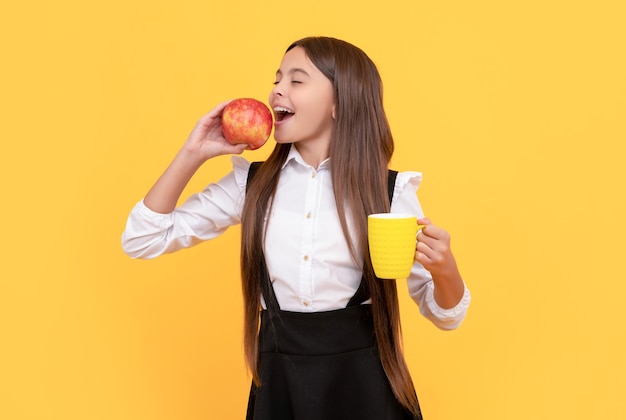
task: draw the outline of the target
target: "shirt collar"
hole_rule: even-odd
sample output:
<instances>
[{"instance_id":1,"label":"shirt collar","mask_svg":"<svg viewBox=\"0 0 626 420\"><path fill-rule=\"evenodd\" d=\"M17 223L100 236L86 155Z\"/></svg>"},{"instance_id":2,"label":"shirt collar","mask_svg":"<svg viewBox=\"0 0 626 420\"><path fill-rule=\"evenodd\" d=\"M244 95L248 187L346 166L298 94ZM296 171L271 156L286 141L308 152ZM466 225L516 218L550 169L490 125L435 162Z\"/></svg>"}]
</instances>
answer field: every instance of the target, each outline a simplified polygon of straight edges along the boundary
<instances>
[{"instance_id":1,"label":"shirt collar","mask_svg":"<svg viewBox=\"0 0 626 420\"><path fill-rule=\"evenodd\" d=\"M292 161L296 162L296 163L306 167L312 167L304 161L301 155L296 148L294 143L292 143L289 153L281 169L283 169ZM330 157L320 163L318 170L329 167L330 163Z\"/></svg>"}]
</instances>

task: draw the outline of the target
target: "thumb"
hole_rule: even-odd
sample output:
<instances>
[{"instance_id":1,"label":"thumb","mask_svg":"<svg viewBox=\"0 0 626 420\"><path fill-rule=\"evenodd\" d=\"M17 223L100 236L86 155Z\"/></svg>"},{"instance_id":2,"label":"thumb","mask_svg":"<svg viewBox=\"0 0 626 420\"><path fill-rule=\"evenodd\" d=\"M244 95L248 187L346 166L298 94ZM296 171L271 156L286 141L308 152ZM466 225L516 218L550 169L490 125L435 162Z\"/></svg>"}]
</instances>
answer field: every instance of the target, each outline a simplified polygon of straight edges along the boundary
<instances>
[{"instance_id":1,"label":"thumb","mask_svg":"<svg viewBox=\"0 0 626 420\"><path fill-rule=\"evenodd\" d=\"M249 148L249 144L241 143L239 144L233 145L230 147L228 147L228 152L232 154L242 154L245 150Z\"/></svg>"},{"instance_id":2,"label":"thumb","mask_svg":"<svg viewBox=\"0 0 626 420\"><path fill-rule=\"evenodd\" d=\"M421 225L428 225L433 223L428 218L424 217L423 217L417 219L417 223Z\"/></svg>"}]
</instances>

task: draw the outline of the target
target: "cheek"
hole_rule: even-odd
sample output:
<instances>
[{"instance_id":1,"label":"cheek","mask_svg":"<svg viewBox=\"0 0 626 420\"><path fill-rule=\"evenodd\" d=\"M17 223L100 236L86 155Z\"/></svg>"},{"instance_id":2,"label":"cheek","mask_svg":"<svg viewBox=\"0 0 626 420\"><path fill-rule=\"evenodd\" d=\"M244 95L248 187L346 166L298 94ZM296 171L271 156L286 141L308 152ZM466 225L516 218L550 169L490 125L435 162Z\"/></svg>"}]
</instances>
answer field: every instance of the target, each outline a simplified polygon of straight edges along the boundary
<instances>
[{"instance_id":1,"label":"cheek","mask_svg":"<svg viewBox=\"0 0 626 420\"><path fill-rule=\"evenodd\" d=\"M330 103L328 103L324 106L319 108L319 118L326 122L333 122L335 118L335 109L334 104Z\"/></svg>"},{"instance_id":2,"label":"cheek","mask_svg":"<svg viewBox=\"0 0 626 420\"><path fill-rule=\"evenodd\" d=\"M317 116L324 119L334 117L334 111L335 105L332 96L327 94L319 94L315 96L315 100L311 102L311 109L315 109Z\"/></svg>"},{"instance_id":3,"label":"cheek","mask_svg":"<svg viewBox=\"0 0 626 420\"><path fill-rule=\"evenodd\" d=\"M326 126L332 119L328 109L319 105L309 109L307 120L307 123L311 126L319 127L320 126Z\"/></svg>"}]
</instances>

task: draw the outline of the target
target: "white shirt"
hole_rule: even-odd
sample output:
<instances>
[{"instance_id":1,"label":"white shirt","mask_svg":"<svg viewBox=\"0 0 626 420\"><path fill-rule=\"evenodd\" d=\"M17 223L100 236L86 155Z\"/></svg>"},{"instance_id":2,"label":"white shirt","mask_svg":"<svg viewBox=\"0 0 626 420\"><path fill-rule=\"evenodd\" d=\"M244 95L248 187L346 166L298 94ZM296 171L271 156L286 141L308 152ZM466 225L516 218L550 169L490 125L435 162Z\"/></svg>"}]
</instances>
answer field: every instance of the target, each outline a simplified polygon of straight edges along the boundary
<instances>
[{"instance_id":1,"label":"white shirt","mask_svg":"<svg viewBox=\"0 0 626 420\"><path fill-rule=\"evenodd\" d=\"M339 221L330 174L330 159L325 160L316 170L305 162L293 145L282 170L271 213L265 220L269 222L264 249L269 274L281 309L286 311L307 312L325 311L344 308L358 287L362 276L361 266L353 261ZM229 227L240 223L245 193L249 162L242 157L232 156L233 170L218 182L208 185L202 192L195 194L170 214L162 214L152 211L140 201L131 211L122 238L122 248L130 257L148 259L179 250L219 236ZM454 307L449 309L440 308L434 299L432 275L416 262L407 281L409 294L418 305L422 314L442 329L453 329L459 326L466 314L471 298L466 286L462 300ZM399 172L396 180L391 208L391 213L406 213L421 217L423 213L416 194L421 178L421 172Z\"/></svg>"}]
</instances>

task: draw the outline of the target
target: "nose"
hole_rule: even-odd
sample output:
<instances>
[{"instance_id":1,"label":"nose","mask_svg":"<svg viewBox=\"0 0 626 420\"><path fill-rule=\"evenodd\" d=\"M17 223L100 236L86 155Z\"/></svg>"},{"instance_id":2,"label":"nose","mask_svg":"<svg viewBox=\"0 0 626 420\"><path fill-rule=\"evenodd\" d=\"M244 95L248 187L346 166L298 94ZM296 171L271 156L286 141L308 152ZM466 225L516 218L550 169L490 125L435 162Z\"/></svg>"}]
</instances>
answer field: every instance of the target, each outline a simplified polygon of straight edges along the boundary
<instances>
[{"instance_id":1,"label":"nose","mask_svg":"<svg viewBox=\"0 0 626 420\"><path fill-rule=\"evenodd\" d=\"M282 97L283 95L283 90L280 82L279 82L275 84L273 89L272 89L270 97L271 96L277 96Z\"/></svg>"}]
</instances>

